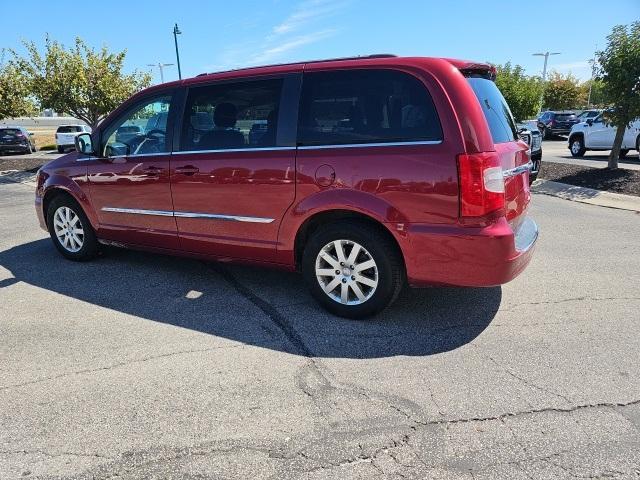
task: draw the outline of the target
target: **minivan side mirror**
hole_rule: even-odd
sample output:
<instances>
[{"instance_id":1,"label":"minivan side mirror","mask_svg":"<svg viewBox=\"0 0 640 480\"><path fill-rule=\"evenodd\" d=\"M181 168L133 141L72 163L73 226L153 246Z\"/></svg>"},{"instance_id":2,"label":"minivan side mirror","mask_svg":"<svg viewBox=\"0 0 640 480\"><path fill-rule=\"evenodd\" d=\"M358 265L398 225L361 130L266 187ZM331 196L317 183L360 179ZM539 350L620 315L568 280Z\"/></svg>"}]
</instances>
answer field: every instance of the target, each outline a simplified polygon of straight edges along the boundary
<instances>
[{"instance_id":1,"label":"minivan side mirror","mask_svg":"<svg viewBox=\"0 0 640 480\"><path fill-rule=\"evenodd\" d=\"M75 143L76 151L80 153L89 155L94 154L94 149L92 143L91 135L87 133L81 133L75 137Z\"/></svg>"}]
</instances>

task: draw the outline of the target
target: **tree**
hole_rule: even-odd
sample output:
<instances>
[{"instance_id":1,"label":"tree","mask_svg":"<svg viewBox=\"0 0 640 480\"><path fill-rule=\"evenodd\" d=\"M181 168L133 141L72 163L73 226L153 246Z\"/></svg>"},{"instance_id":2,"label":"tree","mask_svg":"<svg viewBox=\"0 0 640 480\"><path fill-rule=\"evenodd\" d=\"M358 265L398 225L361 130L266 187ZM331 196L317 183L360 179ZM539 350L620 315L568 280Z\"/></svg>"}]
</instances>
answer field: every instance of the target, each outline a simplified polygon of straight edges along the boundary
<instances>
[{"instance_id":1,"label":"tree","mask_svg":"<svg viewBox=\"0 0 640 480\"><path fill-rule=\"evenodd\" d=\"M580 86L578 79L571 74L563 75L557 72L552 72L545 85L544 91L543 104L548 110L561 110L574 108L586 103L586 98L584 98L584 90Z\"/></svg>"},{"instance_id":2,"label":"tree","mask_svg":"<svg viewBox=\"0 0 640 480\"><path fill-rule=\"evenodd\" d=\"M609 156L608 167L612 169L618 168L618 160L625 131L634 119L640 116L640 22L634 22L629 26L618 25L613 28L611 34L607 36L607 46L603 51L595 52L599 64L598 77L604 83L604 91L613 106L605 114L605 120L617 128L613 147Z\"/></svg>"},{"instance_id":3,"label":"tree","mask_svg":"<svg viewBox=\"0 0 640 480\"><path fill-rule=\"evenodd\" d=\"M518 65L512 66L510 61L503 65L496 65L497 76L496 77L496 83L506 100L513 114L517 121L522 121L535 116L540 111L540 99L542 94L543 86L540 78L526 75L522 66Z\"/></svg>"},{"instance_id":4,"label":"tree","mask_svg":"<svg viewBox=\"0 0 640 480\"><path fill-rule=\"evenodd\" d=\"M0 67L0 120L7 118L36 115L37 109L30 95L26 79L22 73L12 64L8 64Z\"/></svg>"},{"instance_id":5,"label":"tree","mask_svg":"<svg viewBox=\"0 0 640 480\"><path fill-rule=\"evenodd\" d=\"M94 128L106 115L134 93L149 85L151 78L149 74L135 71L127 76L122 72L126 51L111 53L103 46L98 52L87 46L80 38L76 38L74 47L67 49L61 44L47 36L43 54L33 42L24 42L27 53L26 57L20 57L14 51L14 63L24 73L30 90L44 108L51 108L59 112L69 113Z\"/></svg>"},{"instance_id":6,"label":"tree","mask_svg":"<svg viewBox=\"0 0 640 480\"><path fill-rule=\"evenodd\" d=\"M586 104L588 108L603 108L610 104L610 101L604 89L604 83L601 79L594 78L583 83L581 87L583 90L582 96L587 100ZM589 97L589 93L590 89L591 93Z\"/></svg>"}]
</instances>

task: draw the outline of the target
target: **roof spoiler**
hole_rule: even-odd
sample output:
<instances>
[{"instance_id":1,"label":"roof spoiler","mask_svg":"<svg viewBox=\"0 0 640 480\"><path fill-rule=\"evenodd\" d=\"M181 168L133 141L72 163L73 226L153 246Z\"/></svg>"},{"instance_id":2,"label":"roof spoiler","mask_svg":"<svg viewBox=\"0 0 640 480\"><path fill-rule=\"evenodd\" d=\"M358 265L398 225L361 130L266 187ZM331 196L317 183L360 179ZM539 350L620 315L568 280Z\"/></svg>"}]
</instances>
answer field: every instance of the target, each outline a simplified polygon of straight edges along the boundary
<instances>
[{"instance_id":1,"label":"roof spoiler","mask_svg":"<svg viewBox=\"0 0 640 480\"><path fill-rule=\"evenodd\" d=\"M477 63L479 64L469 64L465 65L459 69L464 76L469 77L476 77L485 78L495 82L497 72L495 66L488 64Z\"/></svg>"}]
</instances>

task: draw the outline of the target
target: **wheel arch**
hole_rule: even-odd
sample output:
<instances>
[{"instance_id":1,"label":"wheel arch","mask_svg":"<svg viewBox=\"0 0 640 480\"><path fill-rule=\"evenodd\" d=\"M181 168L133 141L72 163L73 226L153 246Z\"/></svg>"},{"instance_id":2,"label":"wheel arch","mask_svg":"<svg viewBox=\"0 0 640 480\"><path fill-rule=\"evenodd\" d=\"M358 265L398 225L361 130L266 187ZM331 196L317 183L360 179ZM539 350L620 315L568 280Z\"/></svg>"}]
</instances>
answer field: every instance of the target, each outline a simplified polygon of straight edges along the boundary
<instances>
[{"instance_id":1,"label":"wheel arch","mask_svg":"<svg viewBox=\"0 0 640 480\"><path fill-rule=\"evenodd\" d=\"M294 259L296 268L300 269L304 248L308 240L320 226L338 222L345 222L350 221L364 224L376 230L389 239L395 246L399 255L402 260L402 264L406 273L406 265L402 249L398 240L386 224L371 216L360 212L347 209L329 209L315 213L307 218L299 227L296 233L294 244Z\"/></svg>"},{"instance_id":2,"label":"wheel arch","mask_svg":"<svg viewBox=\"0 0 640 480\"><path fill-rule=\"evenodd\" d=\"M42 208L44 220L48 228L48 210L49 206L54 199L62 196L70 199L77 203L83 210L95 231L97 225L95 221L95 216L84 194L80 197L71 189L64 185L55 185L46 189L43 195L42 202Z\"/></svg>"}]
</instances>

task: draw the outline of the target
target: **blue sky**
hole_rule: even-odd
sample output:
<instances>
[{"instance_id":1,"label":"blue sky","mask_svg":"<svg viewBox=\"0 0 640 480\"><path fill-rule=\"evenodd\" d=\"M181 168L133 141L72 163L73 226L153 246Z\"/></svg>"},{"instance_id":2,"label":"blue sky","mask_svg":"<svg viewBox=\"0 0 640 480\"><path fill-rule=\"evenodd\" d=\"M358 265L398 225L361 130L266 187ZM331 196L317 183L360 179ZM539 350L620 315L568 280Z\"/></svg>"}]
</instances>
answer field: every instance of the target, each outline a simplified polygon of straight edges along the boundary
<instances>
[{"instance_id":1,"label":"blue sky","mask_svg":"<svg viewBox=\"0 0 640 480\"><path fill-rule=\"evenodd\" d=\"M550 50L563 53L550 59L550 69L564 73L570 71L581 79L590 78L588 62L597 46L602 47L612 26L640 19L640 0L619 0L570 2L566 0L485 1L459 0L399 0L395 1L349 0L175 1L128 1L112 0L77 4L44 0L34 0L29 7L28 23L4 19L0 33L0 47L18 48L23 38L43 43L45 33L69 46L77 34L95 48L105 44L113 50L127 49L127 69L151 70L149 63L175 63L172 29L176 21L183 33L179 38L183 78L200 73L250 65L374 53L394 53L400 55L444 56L502 63L509 61L523 65L529 74L540 73L543 58L530 56L534 52ZM165 69L165 81L177 78L176 66ZM154 83L159 81L158 69L154 68Z\"/></svg>"}]
</instances>

